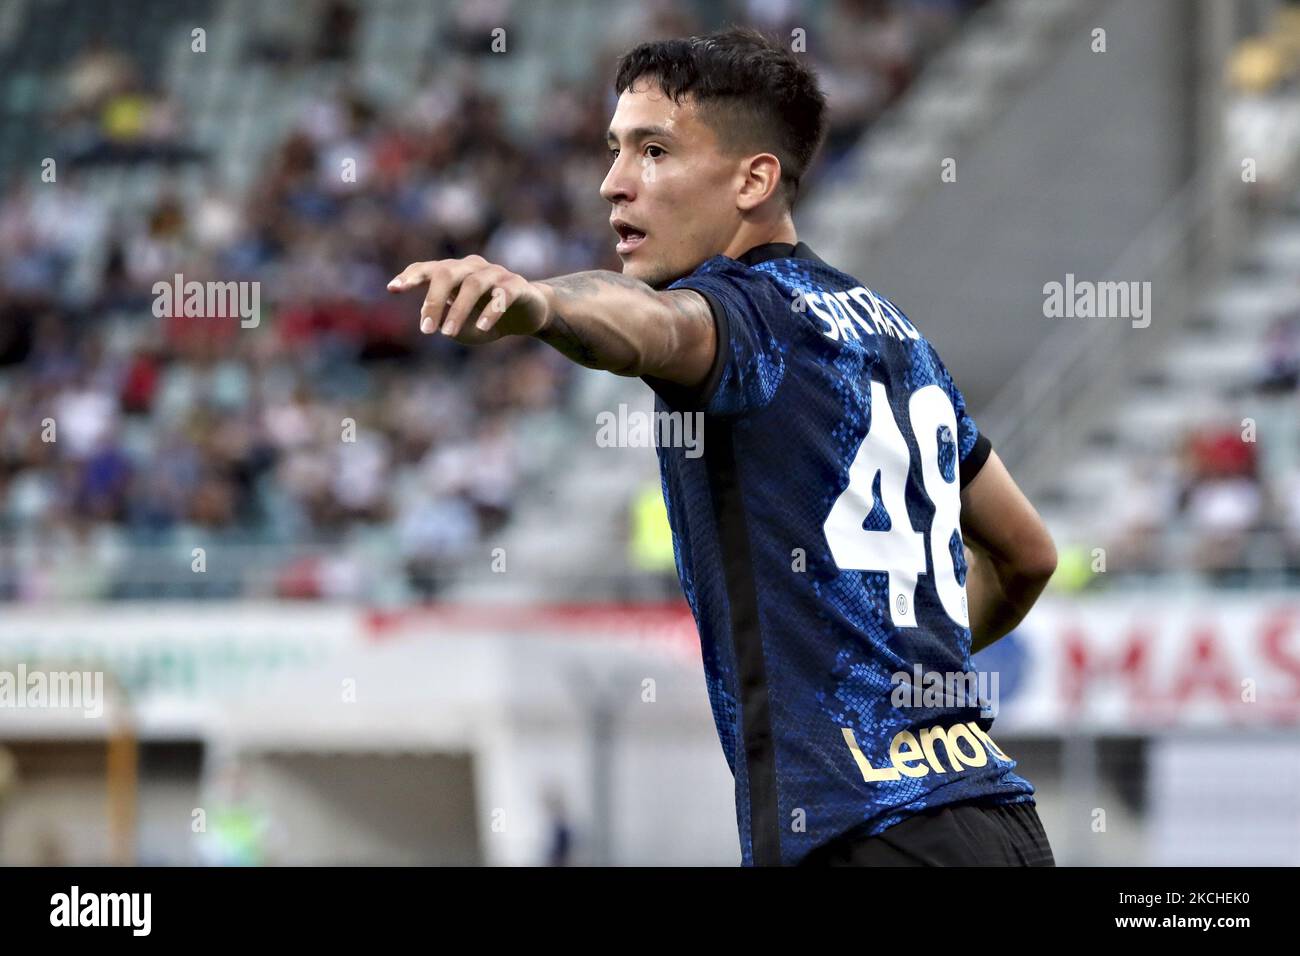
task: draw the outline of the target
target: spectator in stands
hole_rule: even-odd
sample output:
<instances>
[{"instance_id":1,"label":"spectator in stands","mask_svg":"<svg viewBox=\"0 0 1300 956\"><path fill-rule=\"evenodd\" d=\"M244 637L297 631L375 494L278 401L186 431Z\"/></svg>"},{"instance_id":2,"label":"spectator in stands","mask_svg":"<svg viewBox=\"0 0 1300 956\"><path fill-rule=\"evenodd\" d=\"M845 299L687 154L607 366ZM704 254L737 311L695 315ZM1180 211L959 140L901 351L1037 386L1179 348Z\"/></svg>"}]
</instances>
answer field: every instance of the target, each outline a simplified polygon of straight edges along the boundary
<instances>
[{"instance_id":1,"label":"spectator in stands","mask_svg":"<svg viewBox=\"0 0 1300 956\"><path fill-rule=\"evenodd\" d=\"M1257 385L1260 390L1267 392L1294 392L1300 384L1300 312L1292 312L1276 318L1265 339L1265 365Z\"/></svg>"},{"instance_id":2,"label":"spectator in stands","mask_svg":"<svg viewBox=\"0 0 1300 956\"><path fill-rule=\"evenodd\" d=\"M1256 443L1245 439L1240 421L1222 420L1189 432L1184 448L1184 459L1187 469L1180 508L1193 534L1194 554L1183 556L1195 566L1218 576L1226 575L1246 567L1249 535L1263 525L1266 500L1258 479Z\"/></svg>"},{"instance_id":3,"label":"spectator in stands","mask_svg":"<svg viewBox=\"0 0 1300 956\"><path fill-rule=\"evenodd\" d=\"M1176 470L1160 456L1153 454L1137 458L1132 464L1125 482L1125 494L1120 497L1120 512L1115 517L1117 529L1107 555L1106 571L1112 573L1149 573L1157 570L1164 564L1163 535L1177 513L1179 488Z\"/></svg>"}]
</instances>

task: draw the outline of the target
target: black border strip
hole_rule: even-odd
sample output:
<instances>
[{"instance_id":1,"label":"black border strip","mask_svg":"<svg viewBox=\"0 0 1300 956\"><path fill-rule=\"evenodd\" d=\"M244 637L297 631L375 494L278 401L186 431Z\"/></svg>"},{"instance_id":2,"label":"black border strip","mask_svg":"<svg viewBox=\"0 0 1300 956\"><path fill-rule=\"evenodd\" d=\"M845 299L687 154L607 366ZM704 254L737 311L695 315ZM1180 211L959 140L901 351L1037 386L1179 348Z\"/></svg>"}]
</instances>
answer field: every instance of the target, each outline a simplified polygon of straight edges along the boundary
<instances>
[{"instance_id":1,"label":"black border strip","mask_svg":"<svg viewBox=\"0 0 1300 956\"><path fill-rule=\"evenodd\" d=\"M777 793L777 776L768 687L750 545L735 454L732 424L711 415L706 421L705 458L720 550L724 558L724 572L730 616L730 634L740 694L743 740L749 794L752 859L755 866L781 866L780 824Z\"/></svg>"}]
</instances>

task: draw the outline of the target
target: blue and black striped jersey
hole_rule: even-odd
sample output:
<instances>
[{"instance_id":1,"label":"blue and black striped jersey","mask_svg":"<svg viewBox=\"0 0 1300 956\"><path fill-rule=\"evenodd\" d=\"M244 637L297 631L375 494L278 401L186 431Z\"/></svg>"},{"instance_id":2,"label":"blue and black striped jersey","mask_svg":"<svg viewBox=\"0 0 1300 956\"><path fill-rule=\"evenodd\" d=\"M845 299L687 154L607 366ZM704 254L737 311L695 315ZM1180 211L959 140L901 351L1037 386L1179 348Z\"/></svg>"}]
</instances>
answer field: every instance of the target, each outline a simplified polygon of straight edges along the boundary
<instances>
[{"instance_id":1,"label":"blue and black striped jersey","mask_svg":"<svg viewBox=\"0 0 1300 956\"><path fill-rule=\"evenodd\" d=\"M708 299L717 325L719 352L704 385L691 391L651 378L658 414L702 414L703 453L661 443L657 451L681 584L698 626L714 720L733 774L744 864L795 864L816 847L849 832L873 835L924 809L958 801L1015 802L1033 800L1033 786L1013 772L1015 764L988 735L992 722L974 695L900 695L900 675L971 675L959 493L986 460L991 446L967 413L963 397L929 342L893 303L819 259L805 244L770 243L737 259L715 256L669 287L693 289Z\"/></svg>"}]
</instances>

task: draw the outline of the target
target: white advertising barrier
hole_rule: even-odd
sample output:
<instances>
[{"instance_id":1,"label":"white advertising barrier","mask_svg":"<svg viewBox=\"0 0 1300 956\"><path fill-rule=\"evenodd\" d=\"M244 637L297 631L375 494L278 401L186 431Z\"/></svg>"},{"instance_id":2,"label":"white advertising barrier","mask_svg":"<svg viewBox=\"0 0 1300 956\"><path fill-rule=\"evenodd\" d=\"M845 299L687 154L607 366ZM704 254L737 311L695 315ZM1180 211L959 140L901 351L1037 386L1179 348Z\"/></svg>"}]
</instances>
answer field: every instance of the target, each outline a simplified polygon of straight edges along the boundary
<instances>
[{"instance_id":1,"label":"white advertising barrier","mask_svg":"<svg viewBox=\"0 0 1300 956\"><path fill-rule=\"evenodd\" d=\"M635 660L645 653L664 654L682 674L700 669L693 622L685 607L430 608L390 612L301 604L165 604L6 609L0 616L0 735L17 733L32 709L15 700L19 671L102 670L109 699L128 698L141 736L206 733L217 716L235 710L280 732L301 718L309 734L354 679L356 700L363 704L385 695L393 713L419 700L429 707L441 699L458 713L473 698L538 706L571 696L567 684L540 680L547 661L586 647ZM987 673L1001 733L1146 733L1179 728L1300 728L1300 596L1287 594L1155 594L1043 600L1015 632L974 658L975 670ZM509 648L509 638L527 638L537 649L524 657ZM57 721L74 733L79 720Z\"/></svg>"},{"instance_id":2,"label":"white advertising barrier","mask_svg":"<svg viewBox=\"0 0 1300 956\"><path fill-rule=\"evenodd\" d=\"M974 658L974 669L997 674L997 730L1002 733L1087 732L1144 734L1175 729L1275 729L1300 727L1300 596L1286 593L1198 592L1183 595L1150 591L1144 594L1043 599L1015 632Z\"/></svg>"},{"instance_id":3,"label":"white advertising barrier","mask_svg":"<svg viewBox=\"0 0 1300 956\"><path fill-rule=\"evenodd\" d=\"M596 791L617 794L619 813L605 806L609 859L621 862L733 863L739 854L733 820L732 783L712 726L692 617L683 607L424 607L385 611L295 604L158 604L27 610L0 617L0 677L78 669L101 674L128 704L115 710L142 739L197 737L240 762L260 783L256 798L304 837L345 810L276 766L285 755L450 754L467 759L473 782L472 799L442 808L443 818L476 831L483 860L492 864L532 864L544 858L553 797L579 822L599 819ZM34 706L7 706L0 687L0 741L38 736L100 737L121 723ZM353 850L371 852L391 836L363 813L354 819ZM429 795L412 792L400 798L419 802ZM346 775L349 763L339 760L333 772ZM672 831L682 842L664 842L663 833Z\"/></svg>"},{"instance_id":4,"label":"white advertising barrier","mask_svg":"<svg viewBox=\"0 0 1300 956\"><path fill-rule=\"evenodd\" d=\"M0 736L101 736L126 714L141 738L236 734L270 744L309 746L312 742L401 743L465 740L465 727L506 710L543 712L579 697L602 658L641 660L647 655L672 661L671 673L698 671L699 654L691 615L680 607L562 606L513 608L448 606L379 611L346 606L276 603L169 602L6 609L0 615ZM596 665L568 661L595 653ZM514 645L526 641L526 655Z\"/></svg>"},{"instance_id":5,"label":"white advertising barrier","mask_svg":"<svg viewBox=\"0 0 1300 956\"><path fill-rule=\"evenodd\" d=\"M120 715L126 700L136 732L142 736L205 736L223 711L260 692L265 693L283 676L325 663L358 643L357 613L349 609L254 603L171 602L51 607L9 606L0 611L0 736L57 734L98 736L108 731L93 699L75 701L73 707L57 706L56 682L66 675L89 675L86 687L101 684L111 705L103 713ZM38 683L43 675L45 694Z\"/></svg>"}]
</instances>

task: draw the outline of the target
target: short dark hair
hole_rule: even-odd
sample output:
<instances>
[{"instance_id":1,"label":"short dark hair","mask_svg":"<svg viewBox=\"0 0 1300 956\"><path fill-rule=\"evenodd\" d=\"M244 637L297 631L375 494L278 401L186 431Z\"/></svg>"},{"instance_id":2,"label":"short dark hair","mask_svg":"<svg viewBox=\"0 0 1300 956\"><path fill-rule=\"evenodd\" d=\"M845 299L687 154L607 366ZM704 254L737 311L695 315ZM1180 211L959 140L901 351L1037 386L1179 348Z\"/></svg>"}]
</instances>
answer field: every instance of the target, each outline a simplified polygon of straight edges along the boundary
<instances>
[{"instance_id":1,"label":"short dark hair","mask_svg":"<svg viewBox=\"0 0 1300 956\"><path fill-rule=\"evenodd\" d=\"M777 41L756 30L734 26L707 35L642 43L621 56L617 66L613 90L619 96L641 78L651 79L676 103L689 93L699 105L702 118L717 132L724 146L772 152L780 161L787 205L793 207L799 187L826 132L826 100L813 71Z\"/></svg>"}]
</instances>

